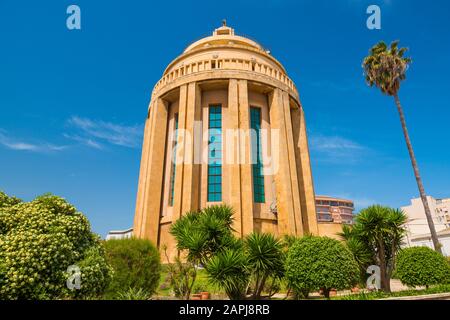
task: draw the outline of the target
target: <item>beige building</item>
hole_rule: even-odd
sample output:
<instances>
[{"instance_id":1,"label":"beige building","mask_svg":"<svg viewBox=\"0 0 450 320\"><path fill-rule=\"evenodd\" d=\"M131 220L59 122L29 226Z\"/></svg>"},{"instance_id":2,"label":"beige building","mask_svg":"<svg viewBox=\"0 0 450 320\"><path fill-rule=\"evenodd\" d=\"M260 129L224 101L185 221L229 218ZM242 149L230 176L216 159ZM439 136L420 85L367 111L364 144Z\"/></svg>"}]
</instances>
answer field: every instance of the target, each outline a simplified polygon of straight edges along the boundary
<instances>
[{"instance_id":1,"label":"beige building","mask_svg":"<svg viewBox=\"0 0 450 320\"><path fill-rule=\"evenodd\" d=\"M353 217L354 205L353 201L345 199L326 196L316 196L316 208L319 234L322 236L327 236L331 238L339 239L341 238L337 235L342 232L343 225L352 225L354 216Z\"/></svg>"},{"instance_id":2,"label":"beige building","mask_svg":"<svg viewBox=\"0 0 450 320\"><path fill-rule=\"evenodd\" d=\"M426 246L433 248L430 232L423 205L421 198L411 199L411 204L401 208L407 216L408 218L406 225L405 225L407 232L404 242L404 246ZM450 255L450 198L444 199L436 199L428 195L427 198L428 202L439 241L442 246L443 253L448 256Z\"/></svg>"},{"instance_id":3,"label":"beige building","mask_svg":"<svg viewBox=\"0 0 450 320\"><path fill-rule=\"evenodd\" d=\"M128 228L130 229L122 230L117 230L109 231L105 239L106 240L116 240L132 238L133 236L133 228Z\"/></svg>"},{"instance_id":4,"label":"beige building","mask_svg":"<svg viewBox=\"0 0 450 320\"><path fill-rule=\"evenodd\" d=\"M434 246L431 238L430 231L429 233L418 235L414 235L408 234L405 241L403 245L409 247L424 246L429 248L434 249ZM442 254L445 256L450 257L450 228L437 232L438 241L441 245Z\"/></svg>"},{"instance_id":5,"label":"beige building","mask_svg":"<svg viewBox=\"0 0 450 320\"><path fill-rule=\"evenodd\" d=\"M270 232L276 235L301 235L305 233L318 234L313 187L304 115L298 92L283 66L260 45L249 39L235 34L233 29L224 24L210 36L197 41L186 48L183 53L170 63L154 88L146 120L134 224L134 236L150 239L159 246L167 245L171 255L176 254L174 241L169 233L170 226L185 213L215 204L226 203L235 209L234 228L238 236L244 236L254 231Z\"/></svg>"},{"instance_id":6,"label":"beige building","mask_svg":"<svg viewBox=\"0 0 450 320\"><path fill-rule=\"evenodd\" d=\"M425 212L421 198L411 199L411 204L407 206L401 207L401 208L408 217L408 221L406 225L407 230L410 235L422 235L430 232L425 214ZM437 232L450 228L450 199L436 199L430 196L427 196L428 202L435 226Z\"/></svg>"}]
</instances>

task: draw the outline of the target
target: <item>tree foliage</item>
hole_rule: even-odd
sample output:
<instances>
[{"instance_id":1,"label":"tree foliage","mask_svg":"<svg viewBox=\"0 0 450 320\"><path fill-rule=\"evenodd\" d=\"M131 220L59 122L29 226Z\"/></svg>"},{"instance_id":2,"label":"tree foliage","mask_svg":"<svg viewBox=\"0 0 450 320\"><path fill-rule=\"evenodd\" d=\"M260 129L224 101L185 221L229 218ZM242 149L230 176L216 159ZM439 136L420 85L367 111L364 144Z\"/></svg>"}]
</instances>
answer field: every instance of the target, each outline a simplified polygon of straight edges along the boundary
<instances>
[{"instance_id":1,"label":"tree foliage","mask_svg":"<svg viewBox=\"0 0 450 320\"><path fill-rule=\"evenodd\" d=\"M355 223L351 229L347 228L341 235L344 239L352 252L361 269L361 272L365 272L368 264L374 262L380 267L382 288L386 291L390 291L390 279L395 263L395 257L400 248L401 243L405 233L405 230L403 226L406 222L406 215L400 210L378 205L375 205L362 210L356 218Z\"/></svg>"},{"instance_id":2,"label":"tree foliage","mask_svg":"<svg viewBox=\"0 0 450 320\"><path fill-rule=\"evenodd\" d=\"M198 212L189 212L173 224L170 231L177 241L177 246L178 250L187 252L187 260L196 264L206 264L210 257L216 253L232 246L236 243L232 233L233 211L231 207L225 205L208 207Z\"/></svg>"},{"instance_id":3,"label":"tree foliage","mask_svg":"<svg viewBox=\"0 0 450 320\"><path fill-rule=\"evenodd\" d=\"M406 80L406 72L409 65L412 61L411 58L404 56L408 49L406 48L398 48L399 41L393 41L389 47L385 42L380 42L371 48L368 56L364 59L363 66L367 83L371 86L376 86L385 94L392 96L396 95L400 88L401 81Z\"/></svg>"},{"instance_id":4,"label":"tree foliage","mask_svg":"<svg viewBox=\"0 0 450 320\"><path fill-rule=\"evenodd\" d=\"M114 273L112 280L106 292L106 298L121 298L117 294L126 292L130 293L139 292L145 292L149 298L156 290L159 283L161 267L159 253L155 246L148 240L131 238L131 239L110 240L105 242L106 257L109 264L113 267Z\"/></svg>"},{"instance_id":5,"label":"tree foliage","mask_svg":"<svg viewBox=\"0 0 450 320\"><path fill-rule=\"evenodd\" d=\"M285 275L289 285L296 293L301 293L306 297L308 292L322 289L326 297L329 298L329 293L331 289L341 290L350 288L356 284L358 280L359 271L358 266L351 253L343 244L336 240L324 237L306 236L295 241L293 245L289 248L287 255L285 269Z\"/></svg>"},{"instance_id":6,"label":"tree foliage","mask_svg":"<svg viewBox=\"0 0 450 320\"><path fill-rule=\"evenodd\" d=\"M200 265L206 266L209 261L214 255L218 253L234 247L237 242L232 233L233 211L231 207L224 205L208 207L196 212L188 212L175 222L171 227L170 232L177 241L177 249L185 255L187 261L184 265L180 259L176 259L175 263L168 267L171 269L172 284L179 286L177 290L181 290L184 298L189 299L197 274L197 267Z\"/></svg>"},{"instance_id":7,"label":"tree foliage","mask_svg":"<svg viewBox=\"0 0 450 320\"><path fill-rule=\"evenodd\" d=\"M108 284L111 276L111 270L105 259L103 247L97 235L92 233L87 218L72 205L62 198L50 194L38 197L30 202L23 202L0 193L0 299L37 299L74 298L88 298L100 296ZM81 270L81 289L72 291L68 289L66 283L69 276L67 270L70 265L77 265Z\"/></svg>"},{"instance_id":8,"label":"tree foliage","mask_svg":"<svg viewBox=\"0 0 450 320\"><path fill-rule=\"evenodd\" d=\"M450 266L445 257L433 250L427 247L412 247L401 250L398 256L396 267L396 275L402 283L411 287L436 285L450 283Z\"/></svg>"},{"instance_id":9,"label":"tree foliage","mask_svg":"<svg viewBox=\"0 0 450 320\"><path fill-rule=\"evenodd\" d=\"M252 233L245 238L244 244L247 256L248 256L248 268L251 274L254 285L252 289L252 295L254 299L260 299L266 283L266 281L270 279L275 281L282 278L284 274L284 260L283 243L271 234L263 233Z\"/></svg>"},{"instance_id":10,"label":"tree foliage","mask_svg":"<svg viewBox=\"0 0 450 320\"><path fill-rule=\"evenodd\" d=\"M268 280L274 284L283 275L284 255L282 243L271 235L254 233L241 240L234 237L232 228L233 218L233 209L225 205L208 207L198 212L189 212L181 218L172 226L171 231L177 241L177 248L186 254L187 262L194 265L201 264L205 266L209 278L211 282L225 290L230 299L241 299L246 296L247 288L251 288L252 298L260 299ZM184 282L188 287L193 283L184 278ZM272 284L271 289L277 287Z\"/></svg>"},{"instance_id":11,"label":"tree foliage","mask_svg":"<svg viewBox=\"0 0 450 320\"><path fill-rule=\"evenodd\" d=\"M208 277L213 284L223 289L227 295L232 300L241 300L246 298L246 291L250 278L250 273L248 267L248 257L242 249L236 248L228 248L218 253L210 259L206 266L206 270L208 274Z\"/></svg>"}]
</instances>

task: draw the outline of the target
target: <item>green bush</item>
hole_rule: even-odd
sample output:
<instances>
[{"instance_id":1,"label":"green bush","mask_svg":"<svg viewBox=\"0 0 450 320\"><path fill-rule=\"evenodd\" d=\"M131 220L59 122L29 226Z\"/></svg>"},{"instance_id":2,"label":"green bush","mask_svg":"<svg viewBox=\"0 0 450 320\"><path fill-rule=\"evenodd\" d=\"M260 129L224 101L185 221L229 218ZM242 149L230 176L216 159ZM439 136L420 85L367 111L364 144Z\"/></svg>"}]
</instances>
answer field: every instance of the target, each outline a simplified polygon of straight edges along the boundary
<instances>
[{"instance_id":1,"label":"green bush","mask_svg":"<svg viewBox=\"0 0 450 320\"><path fill-rule=\"evenodd\" d=\"M285 267L285 275L289 286L294 292L306 297L308 292L314 291L322 289L326 297L329 298L329 293L331 289L341 290L350 288L358 282L359 276L359 272L358 265L353 257L351 252L342 244L338 241L330 238L322 237L307 236L296 240L288 250Z\"/></svg>"},{"instance_id":2,"label":"green bush","mask_svg":"<svg viewBox=\"0 0 450 320\"><path fill-rule=\"evenodd\" d=\"M0 192L0 299L38 299L93 298L100 296L108 284L111 276L111 270L105 259L102 244L98 237L91 232L89 223L86 217L67 201L59 197L51 195L41 196L30 202L24 202ZM81 273L81 290L72 290L67 289L67 281L70 276L67 271L68 267L73 265L79 266Z\"/></svg>"},{"instance_id":3,"label":"green bush","mask_svg":"<svg viewBox=\"0 0 450 320\"><path fill-rule=\"evenodd\" d=\"M154 294L159 283L161 268L159 252L151 242L147 240L131 238L131 239L110 240L105 242L106 255L108 263L112 266L114 273L112 280L106 292L105 297L109 299L115 299L120 298L118 294L123 292L129 289L136 292L141 289L150 295Z\"/></svg>"},{"instance_id":4,"label":"green bush","mask_svg":"<svg viewBox=\"0 0 450 320\"><path fill-rule=\"evenodd\" d=\"M450 267L445 257L433 250L427 247L412 247L401 251L398 256L396 268L396 275L402 283L411 287L422 286L427 286L438 284L450 283Z\"/></svg>"}]
</instances>

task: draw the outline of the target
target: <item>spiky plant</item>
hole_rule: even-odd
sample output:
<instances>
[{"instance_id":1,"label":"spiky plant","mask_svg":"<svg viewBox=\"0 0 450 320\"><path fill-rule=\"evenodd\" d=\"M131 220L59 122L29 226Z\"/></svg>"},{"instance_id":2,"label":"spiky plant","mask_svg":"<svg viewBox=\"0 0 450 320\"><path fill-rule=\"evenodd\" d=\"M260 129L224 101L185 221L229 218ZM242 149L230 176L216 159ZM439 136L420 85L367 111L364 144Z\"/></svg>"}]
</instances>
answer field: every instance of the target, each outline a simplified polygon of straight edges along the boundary
<instances>
[{"instance_id":1,"label":"spiky plant","mask_svg":"<svg viewBox=\"0 0 450 320\"><path fill-rule=\"evenodd\" d=\"M381 286L384 291L390 292L390 278L395 262L395 258L398 251L405 232L403 225L406 221L406 215L400 210L394 209L378 205L375 205L362 210L357 217L352 232L352 237L365 244L371 251L375 260L380 267L381 277Z\"/></svg>"},{"instance_id":2,"label":"spiky plant","mask_svg":"<svg viewBox=\"0 0 450 320\"><path fill-rule=\"evenodd\" d=\"M284 265L284 258L283 245L281 241L275 238L272 234L262 233L253 233L245 238L245 246L248 257L248 265L253 277L254 286L252 291L253 295L253 299L260 299L266 282L271 277L280 279L283 277Z\"/></svg>"},{"instance_id":3,"label":"spiky plant","mask_svg":"<svg viewBox=\"0 0 450 320\"><path fill-rule=\"evenodd\" d=\"M249 281L250 275L247 265L248 265L248 257L242 249L227 249L224 251L219 253L210 259L210 260L206 266L206 270L208 274L208 278L212 284L224 290L228 297L232 300L245 300L247 287Z\"/></svg>"}]
</instances>

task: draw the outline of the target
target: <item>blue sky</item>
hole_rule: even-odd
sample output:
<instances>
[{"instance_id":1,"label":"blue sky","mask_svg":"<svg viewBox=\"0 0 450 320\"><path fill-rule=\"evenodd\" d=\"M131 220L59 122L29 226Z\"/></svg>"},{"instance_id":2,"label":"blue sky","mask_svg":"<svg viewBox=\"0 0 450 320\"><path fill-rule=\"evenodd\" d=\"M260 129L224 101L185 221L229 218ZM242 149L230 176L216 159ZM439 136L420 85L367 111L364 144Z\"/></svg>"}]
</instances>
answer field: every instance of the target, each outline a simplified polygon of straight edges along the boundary
<instances>
[{"instance_id":1,"label":"blue sky","mask_svg":"<svg viewBox=\"0 0 450 320\"><path fill-rule=\"evenodd\" d=\"M152 88L167 64L191 42L212 32L225 17L238 34L247 35L259 41L281 61L298 87L306 114L316 193L352 198L359 208L376 202L397 207L406 204L418 194L395 107L391 98L383 96L376 90L367 88L362 77L361 61L371 45L380 40L390 41L398 39L409 48L414 61L400 94L405 110L411 136L427 192L436 197L450 197L449 101L450 45L450 2L443 0L425 2L416 0L365 1L361 0L256 1L158 1L34 1L0 0L0 190L27 200L48 191L65 197L89 217L95 232L104 236L108 230L126 228L132 225L138 176L143 125ZM366 7L375 3L382 8L382 30L372 32L366 28ZM82 31L69 31L66 27L66 8L71 4L80 5L82 15Z\"/></svg>"}]
</instances>

